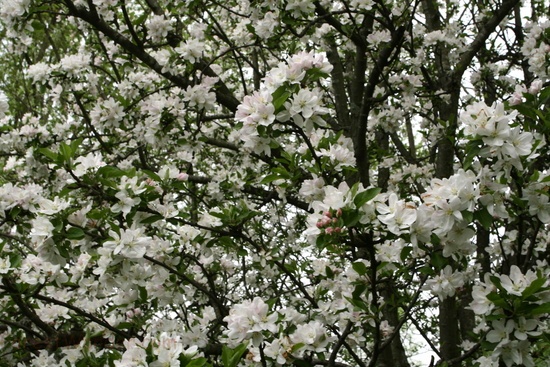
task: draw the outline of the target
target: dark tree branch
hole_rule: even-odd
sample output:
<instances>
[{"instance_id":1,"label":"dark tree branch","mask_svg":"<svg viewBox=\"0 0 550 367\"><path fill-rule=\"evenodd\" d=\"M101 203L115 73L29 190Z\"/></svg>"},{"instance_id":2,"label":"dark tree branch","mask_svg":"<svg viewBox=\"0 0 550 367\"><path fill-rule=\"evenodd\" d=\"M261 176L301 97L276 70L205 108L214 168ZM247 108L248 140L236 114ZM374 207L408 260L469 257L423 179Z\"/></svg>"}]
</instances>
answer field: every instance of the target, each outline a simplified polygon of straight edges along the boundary
<instances>
[{"instance_id":1,"label":"dark tree branch","mask_svg":"<svg viewBox=\"0 0 550 367\"><path fill-rule=\"evenodd\" d=\"M338 121L338 125L335 128L342 126L349 129L350 121L349 110L348 106L349 102L347 97L344 70L337 47L334 41L329 41L330 45L330 49L327 53L327 57L329 61L333 66L333 70L331 71L332 85L335 101L335 108Z\"/></svg>"},{"instance_id":2,"label":"dark tree branch","mask_svg":"<svg viewBox=\"0 0 550 367\"><path fill-rule=\"evenodd\" d=\"M245 185L242 191L244 193L257 196L261 198L270 198L274 199L280 196L274 191L270 191L257 187L250 185ZM308 204L292 196L287 196L286 199L287 202L292 205L307 212L312 212ZM213 180L209 177L192 175L188 177L188 181L203 184L207 184Z\"/></svg>"},{"instance_id":3,"label":"dark tree branch","mask_svg":"<svg viewBox=\"0 0 550 367\"><path fill-rule=\"evenodd\" d=\"M453 366L460 365L460 363L475 354L480 347L481 347L481 343L476 343L473 347L463 354L458 357L452 359L447 361L441 360L437 362L435 366L443 366L443 362L447 366Z\"/></svg>"},{"instance_id":4,"label":"dark tree branch","mask_svg":"<svg viewBox=\"0 0 550 367\"><path fill-rule=\"evenodd\" d=\"M207 296L210 301L214 307L216 314L217 318L221 321L224 317L228 315L228 310L212 291L206 288L205 286L191 278L185 274L180 272L164 263L151 257L147 255L142 256L147 260L165 269L169 272L177 276L186 282L190 284L202 293Z\"/></svg>"},{"instance_id":5,"label":"dark tree branch","mask_svg":"<svg viewBox=\"0 0 550 367\"><path fill-rule=\"evenodd\" d=\"M321 5L319 1L314 1L315 8L316 12L320 17L324 18L325 22L333 27L337 32L346 37L352 40L353 44L365 46L366 40L353 30L350 35L346 31L341 23L335 18Z\"/></svg>"},{"instance_id":6,"label":"dark tree branch","mask_svg":"<svg viewBox=\"0 0 550 367\"><path fill-rule=\"evenodd\" d=\"M111 325L105 321L77 307L66 302L60 301L56 299L46 296L39 294L34 294L33 297L40 300L62 306L71 310L90 321L102 326L111 331L115 334L125 339L130 339L133 335L117 328Z\"/></svg>"},{"instance_id":7,"label":"dark tree branch","mask_svg":"<svg viewBox=\"0 0 550 367\"><path fill-rule=\"evenodd\" d=\"M348 322L344 330L338 339L337 343L334 346L330 356L328 362L327 366L331 367L335 367L335 361L339 351L345 341L347 337L351 332L353 324L350 320Z\"/></svg>"},{"instance_id":8,"label":"dark tree branch","mask_svg":"<svg viewBox=\"0 0 550 367\"><path fill-rule=\"evenodd\" d=\"M402 157L410 164L416 164L418 163L415 157L407 149L397 134L397 133L394 132L390 134L391 139L393 143Z\"/></svg>"},{"instance_id":9,"label":"dark tree branch","mask_svg":"<svg viewBox=\"0 0 550 367\"><path fill-rule=\"evenodd\" d=\"M4 319L0 319L0 324L11 326L11 327L24 330L26 333L31 334L36 337L38 338L42 338L42 336L30 327L21 323L16 322ZM1 328L3 329L7 329L5 326ZM5 330L0 330L2 332L7 331Z\"/></svg>"},{"instance_id":10,"label":"dark tree branch","mask_svg":"<svg viewBox=\"0 0 550 367\"><path fill-rule=\"evenodd\" d=\"M122 3L122 10L124 19L130 33L134 42L139 46L142 47L141 43L142 43L137 34L135 31L135 29L127 11L127 10L125 2L124 0Z\"/></svg>"},{"instance_id":11,"label":"dark tree branch","mask_svg":"<svg viewBox=\"0 0 550 367\"><path fill-rule=\"evenodd\" d=\"M495 30L500 23L507 17L520 2L520 0L505 0L498 8L492 17L483 24L474 40L469 46L465 52L461 55L460 59L452 73L451 79L456 80L461 79L464 73L471 63L473 59L484 46L486 41Z\"/></svg>"},{"instance_id":12,"label":"dark tree branch","mask_svg":"<svg viewBox=\"0 0 550 367\"><path fill-rule=\"evenodd\" d=\"M142 48L135 44L130 40L112 28L101 18L97 14L93 9L87 10L83 7L76 6L69 0L65 0L70 15L81 19L102 33L110 39L143 62L147 66L173 83L177 86L184 89L190 85L187 79L180 75L173 74L167 71L163 71L163 66L158 63L155 59ZM223 83L219 82L216 85L215 93L218 102L234 113L240 103ZM206 75L211 76L218 77L203 60L198 66L203 66L203 71Z\"/></svg>"},{"instance_id":13,"label":"dark tree branch","mask_svg":"<svg viewBox=\"0 0 550 367\"><path fill-rule=\"evenodd\" d=\"M55 329L40 319L32 307L27 304L22 298L14 283L11 279L6 276L2 277L2 282L5 290L6 290L20 310L22 314L32 322L47 335L52 335L56 333Z\"/></svg>"},{"instance_id":14,"label":"dark tree branch","mask_svg":"<svg viewBox=\"0 0 550 367\"><path fill-rule=\"evenodd\" d=\"M155 15L163 15L164 13L163 9L161 7L157 1L158 0L145 0L148 5Z\"/></svg>"}]
</instances>

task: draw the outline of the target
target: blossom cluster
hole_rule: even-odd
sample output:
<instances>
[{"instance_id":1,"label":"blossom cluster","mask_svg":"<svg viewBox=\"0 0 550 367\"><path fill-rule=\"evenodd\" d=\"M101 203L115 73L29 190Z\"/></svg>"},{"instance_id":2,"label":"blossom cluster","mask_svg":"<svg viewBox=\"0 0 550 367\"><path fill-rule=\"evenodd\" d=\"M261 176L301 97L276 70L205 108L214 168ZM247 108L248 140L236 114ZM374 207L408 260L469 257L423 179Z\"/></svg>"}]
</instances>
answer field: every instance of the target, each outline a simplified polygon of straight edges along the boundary
<instances>
[{"instance_id":1,"label":"blossom cluster","mask_svg":"<svg viewBox=\"0 0 550 367\"><path fill-rule=\"evenodd\" d=\"M240 130L233 134L233 139L240 141L246 149L258 153L271 154L271 146L274 142L271 138L267 138L266 129L285 130L285 123L291 122L297 128L310 132L316 126L324 126L325 122L323 118L328 112L323 103L323 93L321 89L317 88L310 89L301 85L309 75L310 79L321 78L329 72L332 67L321 54L301 52L293 56L285 63L280 63L267 74L260 89L251 95L244 97L243 101L238 107L235 117L236 121L242 123Z\"/></svg>"},{"instance_id":2,"label":"blossom cluster","mask_svg":"<svg viewBox=\"0 0 550 367\"><path fill-rule=\"evenodd\" d=\"M489 106L482 102L478 102L469 106L461 116L461 121L466 125L465 134L474 137L480 137L486 146L480 152L481 157L490 157L497 158L495 170L498 170L499 166L511 165L520 170L524 169L520 158L531 154L534 140L533 134L527 131L523 131L519 126L511 127L513 121L517 115L517 111L506 112L503 104L496 104Z\"/></svg>"},{"instance_id":3,"label":"blossom cluster","mask_svg":"<svg viewBox=\"0 0 550 367\"><path fill-rule=\"evenodd\" d=\"M550 300L550 282L547 274L537 274L530 269L524 274L517 265L512 265L509 274L487 275L484 282L474 286L472 294L473 300L470 305L474 313L480 316L485 320L485 324L481 324L478 331L486 331L485 339L493 345L494 351L490 357L482 357L482 359L489 358L494 364L501 358L507 366L520 365L532 367L534 363L530 351L531 342L537 339L545 330L541 317Z\"/></svg>"},{"instance_id":4,"label":"blossom cluster","mask_svg":"<svg viewBox=\"0 0 550 367\"><path fill-rule=\"evenodd\" d=\"M322 186L322 199L313 201L311 206L315 212L308 217L309 229L305 232L310 238L310 240L315 240L317 236L323 233L327 234L326 229L330 226L329 234L334 233L333 224L338 224L338 218L332 218L334 214L341 213L348 207L353 206L353 198L349 187L345 182L336 187L329 185ZM333 219L337 219L337 223L333 223ZM304 186L302 190L306 190ZM345 221L342 225L346 225Z\"/></svg>"},{"instance_id":5,"label":"blossom cluster","mask_svg":"<svg viewBox=\"0 0 550 367\"><path fill-rule=\"evenodd\" d=\"M533 23L528 24L529 31L525 40L522 46L521 51L528 60L529 66L529 70L543 80L548 80L550 74L549 59L550 45L547 38L544 36L550 27L550 21L543 21L545 22Z\"/></svg>"},{"instance_id":6,"label":"blossom cluster","mask_svg":"<svg viewBox=\"0 0 550 367\"><path fill-rule=\"evenodd\" d=\"M403 200L399 200L396 193L392 193L388 195L388 204L381 202L377 203L376 209L379 214L377 217L379 221L386 226L387 230L397 235L401 234L410 228L412 224L416 221L416 206L412 203L407 203Z\"/></svg>"},{"instance_id":7,"label":"blossom cluster","mask_svg":"<svg viewBox=\"0 0 550 367\"><path fill-rule=\"evenodd\" d=\"M342 227L339 226L339 219L342 215L342 211L343 210L339 209L334 212L330 211L325 211L322 218L317 222L317 227L322 230L323 230L325 234L337 234L342 232Z\"/></svg>"},{"instance_id":8,"label":"blossom cluster","mask_svg":"<svg viewBox=\"0 0 550 367\"><path fill-rule=\"evenodd\" d=\"M406 340L414 323L444 364L462 358L464 364L534 366L538 346L547 344L550 295L548 256L550 212L548 149L543 144L550 130L548 120L549 22L540 1L528 0L501 22L488 21L504 15L454 1L415 7L404 1L347 0L215 1L0 0L1 65L5 68L0 87L0 350L7 366L211 366L238 367L296 365L391 365L390 359L408 360L412 351ZM454 341L433 329L449 302L462 307L472 293L476 325L466 326ZM446 347L462 342L463 356L449 356L431 337ZM465 67L474 88L439 81L462 81ZM519 22L524 8L530 8L535 23ZM522 71L526 82L508 99ZM487 47L477 53L475 44L483 35ZM498 30L515 19L514 33ZM64 333L76 330L67 341Z\"/></svg>"},{"instance_id":9,"label":"blossom cluster","mask_svg":"<svg viewBox=\"0 0 550 367\"><path fill-rule=\"evenodd\" d=\"M258 362L262 361L262 353L280 365L284 364L294 358L301 358L306 351L323 352L334 339L327 331L325 326L319 321L312 321L305 323L297 323L298 319L295 318L296 312L289 308L280 311L270 312L269 307L261 298L257 297L250 301L245 301L232 307L229 315L224 318L227 323L227 329L225 333L227 337L227 343L231 346L235 346L245 342L248 347L248 359ZM285 335L284 331L291 326L295 331Z\"/></svg>"}]
</instances>

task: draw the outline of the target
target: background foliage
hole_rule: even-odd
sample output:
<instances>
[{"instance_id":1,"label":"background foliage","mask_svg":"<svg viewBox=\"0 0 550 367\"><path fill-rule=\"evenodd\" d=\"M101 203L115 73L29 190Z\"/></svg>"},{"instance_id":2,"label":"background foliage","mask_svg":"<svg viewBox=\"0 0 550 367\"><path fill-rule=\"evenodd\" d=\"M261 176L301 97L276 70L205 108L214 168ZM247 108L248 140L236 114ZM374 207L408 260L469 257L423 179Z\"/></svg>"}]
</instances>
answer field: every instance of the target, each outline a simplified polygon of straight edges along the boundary
<instances>
[{"instance_id":1,"label":"background foliage","mask_svg":"<svg viewBox=\"0 0 550 367\"><path fill-rule=\"evenodd\" d=\"M5 0L0 3L1 34L0 117L0 366L273 366L409 366L413 364L459 366L548 366L550 302L548 228L550 217L548 162L550 35L547 4L543 1L338 0L328 1ZM432 361L413 359L419 344L431 349Z\"/></svg>"}]
</instances>

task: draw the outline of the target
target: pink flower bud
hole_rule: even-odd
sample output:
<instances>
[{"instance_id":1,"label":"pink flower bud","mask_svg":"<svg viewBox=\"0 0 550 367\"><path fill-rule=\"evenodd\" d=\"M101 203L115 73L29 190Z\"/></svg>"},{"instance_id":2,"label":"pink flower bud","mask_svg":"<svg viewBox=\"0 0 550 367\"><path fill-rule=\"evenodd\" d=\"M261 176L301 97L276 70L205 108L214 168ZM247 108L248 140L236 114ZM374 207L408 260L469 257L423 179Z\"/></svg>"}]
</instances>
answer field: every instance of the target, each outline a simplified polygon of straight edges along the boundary
<instances>
[{"instance_id":1,"label":"pink flower bud","mask_svg":"<svg viewBox=\"0 0 550 367\"><path fill-rule=\"evenodd\" d=\"M512 106L521 104L523 100L523 96L518 92L517 92L513 94L509 100L509 104L512 105Z\"/></svg>"},{"instance_id":2,"label":"pink flower bud","mask_svg":"<svg viewBox=\"0 0 550 367\"><path fill-rule=\"evenodd\" d=\"M325 227L331 225L332 221L331 219L327 217L323 217L320 221L321 222L323 227Z\"/></svg>"},{"instance_id":3,"label":"pink flower bud","mask_svg":"<svg viewBox=\"0 0 550 367\"><path fill-rule=\"evenodd\" d=\"M532 82L528 90L529 93L533 95L535 95L539 93L542 88L543 85L542 80L536 80Z\"/></svg>"},{"instance_id":4,"label":"pink flower bud","mask_svg":"<svg viewBox=\"0 0 550 367\"><path fill-rule=\"evenodd\" d=\"M182 172L177 175L177 180L182 181L187 181L189 176L187 173Z\"/></svg>"},{"instance_id":5,"label":"pink flower bud","mask_svg":"<svg viewBox=\"0 0 550 367\"><path fill-rule=\"evenodd\" d=\"M334 229L333 227L329 227L325 229L325 234L331 235L333 233Z\"/></svg>"}]
</instances>

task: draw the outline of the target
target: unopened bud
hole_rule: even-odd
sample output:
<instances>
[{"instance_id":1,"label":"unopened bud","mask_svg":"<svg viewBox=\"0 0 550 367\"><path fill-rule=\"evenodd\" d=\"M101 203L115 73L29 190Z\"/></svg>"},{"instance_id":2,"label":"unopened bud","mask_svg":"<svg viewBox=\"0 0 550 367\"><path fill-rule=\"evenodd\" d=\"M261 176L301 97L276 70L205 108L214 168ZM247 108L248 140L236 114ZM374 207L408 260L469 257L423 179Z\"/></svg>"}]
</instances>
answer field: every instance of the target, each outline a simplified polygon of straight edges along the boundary
<instances>
[{"instance_id":1,"label":"unopened bud","mask_svg":"<svg viewBox=\"0 0 550 367\"><path fill-rule=\"evenodd\" d=\"M542 88L543 85L542 80L536 80L532 82L528 90L529 93L533 95L535 95L539 93Z\"/></svg>"}]
</instances>

